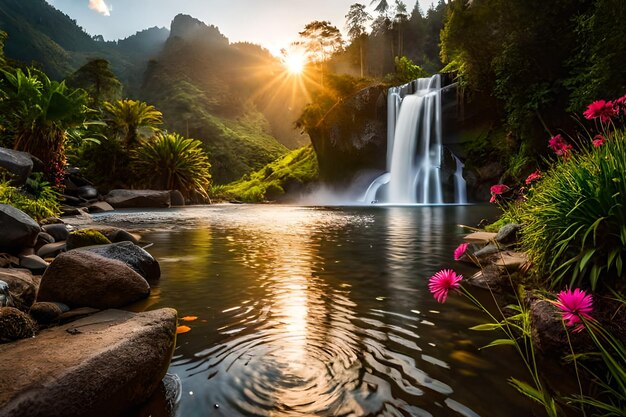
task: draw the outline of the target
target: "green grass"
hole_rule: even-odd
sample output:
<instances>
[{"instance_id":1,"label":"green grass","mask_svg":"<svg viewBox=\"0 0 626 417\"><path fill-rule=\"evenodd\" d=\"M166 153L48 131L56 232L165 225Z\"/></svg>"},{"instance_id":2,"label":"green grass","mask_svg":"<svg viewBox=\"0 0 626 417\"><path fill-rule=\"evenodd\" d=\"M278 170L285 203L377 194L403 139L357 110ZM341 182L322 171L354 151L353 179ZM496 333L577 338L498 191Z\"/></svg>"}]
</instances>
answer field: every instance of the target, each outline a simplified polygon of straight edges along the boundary
<instances>
[{"instance_id":1,"label":"green grass","mask_svg":"<svg viewBox=\"0 0 626 417\"><path fill-rule=\"evenodd\" d=\"M283 157L267 165L261 169L237 181L227 185L213 187L211 194L217 199L234 200L251 203L280 199L285 193L290 191L300 189L305 185L318 179L318 169L317 158L311 145L291 151Z\"/></svg>"},{"instance_id":2,"label":"green grass","mask_svg":"<svg viewBox=\"0 0 626 417\"><path fill-rule=\"evenodd\" d=\"M617 132L600 148L589 148L573 154L568 158L559 160L544 176L543 180L537 183L527 201L521 207L521 219L524 224L521 243L542 276L546 277L546 285L551 288L561 288L565 286L578 286L589 287L594 290L602 285L624 285L624 264L626 260L626 135L623 130Z\"/></svg>"}]
</instances>

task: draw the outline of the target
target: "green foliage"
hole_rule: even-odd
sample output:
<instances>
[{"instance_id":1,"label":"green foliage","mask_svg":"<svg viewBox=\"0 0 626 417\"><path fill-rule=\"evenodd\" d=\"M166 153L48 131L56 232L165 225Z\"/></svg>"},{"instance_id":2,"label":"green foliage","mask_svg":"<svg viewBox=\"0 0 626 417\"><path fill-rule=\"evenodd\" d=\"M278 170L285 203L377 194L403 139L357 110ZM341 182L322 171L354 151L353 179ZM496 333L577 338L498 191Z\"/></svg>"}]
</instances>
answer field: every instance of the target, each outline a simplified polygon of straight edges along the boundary
<instances>
[{"instance_id":1,"label":"green foliage","mask_svg":"<svg viewBox=\"0 0 626 417\"><path fill-rule=\"evenodd\" d=\"M16 69L9 71L2 71L4 83L0 86L0 114L2 114L2 131L13 138L13 147L30 153L40 159L44 164L46 178L56 186L61 186L65 161L65 147L70 134L80 135L88 123L88 118L93 113L87 106L87 95L85 90L68 88L64 82L52 81L41 71Z\"/></svg>"},{"instance_id":2,"label":"green foliage","mask_svg":"<svg viewBox=\"0 0 626 417\"><path fill-rule=\"evenodd\" d=\"M108 238L103 235L100 231L92 229L81 229L70 233L67 240L67 249L69 250L82 247L97 245L110 244L111 242Z\"/></svg>"},{"instance_id":3,"label":"green foliage","mask_svg":"<svg viewBox=\"0 0 626 417\"><path fill-rule=\"evenodd\" d=\"M9 181L0 179L0 203L11 205L23 211L34 219L38 221L45 218L59 215L60 211L60 206L58 200L58 193L54 190L50 184L42 180L41 174L35 174L27 180L26 186L21 189L11 186Z\"/></svg>"},{"instance_id":4,"label":"green foliage","mask_svg":"<svg viewBox=\"0 0 626 417\"><path fill-rule=\"evenodd\" d=\"M419 78L423 78L428 76L428 74L424 69L419 66L414 64L410 59L405 56L395 57L395 63L396 73L394 74L393 81L400 84L403 84Z\"/></svg>"},{"instance_id":5,"label":"green foliage","mask_svg":"<svg viewBox=\"0 0 626 417\"><path fill-rule=\"evenodd\" d=\"M162 113L153 106L141 101L131 100L119 100L112 102L105 102L103 105L103 115L104 119L112 130L118 136L124 147L127 151L132 149L137 146L142 138L152 135L162 123Z\"/></svg>"},{"instance_id":6,"label":"green foliage","mask_svg":"<svg viewBox=\"0 0 626 417\"><path fill-rule=\"evenodd\" d=\"M227 200L237 200L252 203L278 199L287 192L300 189L307 184L318 179L318 168L316 156L312 146L308 146L292 151L282 158L271 163L263 168L240 180L230 184L213 188L211 194L216 197Z\"/></svg>"},{"instance_id":7,"label":"green foliage","mask_svg":"<svg viewBox=\"0 0 626 417\"><path fill-rule=\"evenodd\" d=\"M162 133L155 136L152 140L143 143L131 154L132 168L139 183L152 188L168 190L180 190L186 197L195 192L205 195L210 182L211 176L209 172L210 166L206 153L202 149L202 143L197 140L184 138L176 133Z\"/></svg>"},{"instance_id":8,"label":"green foliage","mask_svg":"<svg viewBox=\"0 0 626 417\"><path fill-rule=\"evenodd\" d=\"M102 59L95 59L90 61L68 77L66 81L69 86L75 88L81 88L88 92L90 99L90 105L95 108L99 108L106 101L110 102L121 99L122 89L122 84L113 73L110 68L108 60Z\"/></svg>"},{"instance_id":9,"label":"green foliage","mask_svg":"<svg viewBox=\"0 0 626 417\"><path fill-rule=\"evenodd\" d=\"M533 193L521 207L523 224L522 245L541 274L548 277L547 285L551 288L580 285L594 289L617 282L624 284L626 253L626 137L624 130L618 131L600 147L572 154L569 158L559 160L554 166L534 188Z\"/></svg>"}]
</instances>

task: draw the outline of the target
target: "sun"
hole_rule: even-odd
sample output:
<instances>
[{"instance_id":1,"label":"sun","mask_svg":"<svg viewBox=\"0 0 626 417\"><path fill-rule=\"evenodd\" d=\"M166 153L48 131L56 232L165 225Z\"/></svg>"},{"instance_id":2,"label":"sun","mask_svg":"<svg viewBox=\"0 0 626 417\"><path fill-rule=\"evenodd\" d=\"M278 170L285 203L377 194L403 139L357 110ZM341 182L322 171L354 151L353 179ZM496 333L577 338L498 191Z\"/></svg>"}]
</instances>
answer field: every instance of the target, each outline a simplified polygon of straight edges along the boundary
<instances>
[{"instance_id":1,"label":"sun","mask_svg":"<svg viewBox=\"0 0 626 417\"><path fill-rule=\"evenodd\" d=\"M288 72L293 75L298 75L302 73L305 67L307 61L305 55L301 53L297 52L292 52L284 56L283 60L283 64Z\"/></svg>"}]
</instances>

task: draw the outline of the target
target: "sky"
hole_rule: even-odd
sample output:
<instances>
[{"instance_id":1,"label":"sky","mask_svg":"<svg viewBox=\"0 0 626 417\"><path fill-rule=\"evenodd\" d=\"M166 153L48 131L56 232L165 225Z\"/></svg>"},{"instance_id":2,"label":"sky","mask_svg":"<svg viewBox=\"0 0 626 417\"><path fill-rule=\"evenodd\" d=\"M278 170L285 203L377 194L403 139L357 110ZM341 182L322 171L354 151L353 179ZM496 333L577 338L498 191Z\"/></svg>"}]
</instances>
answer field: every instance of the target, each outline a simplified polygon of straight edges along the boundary
<instances>
[{"instance_id":1,"label":"sky","mask_svg":"<svg viewBox=\"0 0 626 417\"><path fill-rule=\"evenodd\" d=\"M47 0L50 4L70 16L91 35L103 35L106 40L114 40L127 37L141 30L156 26L169 28L172 18L179 13L188 14L205 22L217 26L231 42L246 41L260 44L274 52L296 40L306 24L314 20L327 20L344 32L345 17L351 5L360 0ZM435 0L418 0L423 11L427 10ZM409 12L413 10L416 0L404 0ZM369 6L370 0L359 1Z\"/></svg>"}]
</instances>

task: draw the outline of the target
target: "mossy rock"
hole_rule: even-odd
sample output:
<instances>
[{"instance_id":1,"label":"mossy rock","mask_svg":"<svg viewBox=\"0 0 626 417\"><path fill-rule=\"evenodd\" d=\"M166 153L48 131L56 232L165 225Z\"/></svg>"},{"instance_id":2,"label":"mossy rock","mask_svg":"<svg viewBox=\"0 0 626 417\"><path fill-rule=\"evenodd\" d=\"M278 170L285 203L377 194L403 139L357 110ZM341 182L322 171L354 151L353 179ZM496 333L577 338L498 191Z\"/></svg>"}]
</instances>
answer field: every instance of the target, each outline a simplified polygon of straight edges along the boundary
<instances>
[{"instance_id":1,"label":"mossy rock","mask_svg":"<svg viewBox=\"0 0 626 417\"><path fill-rule=\"evenodd\" d=\"M113 243L100 232L96 230L92 229L82 229L70 233L68 236L66 244L67 244L67 250L69 250L81 247L97 245L108 244Z\"/></svg>"},{"instance_id":2,"label":"mossy rock","mask_svg":"<svg viewBox=\"0 0 626 417\"><path fill-rule=\"evenodd\" d=\"M30 316L15 308L11 307L2 307L0 310L0 343L3 343L25 338L32 337L35 335L36 325Z\"/></svg>"}]
</instances>

